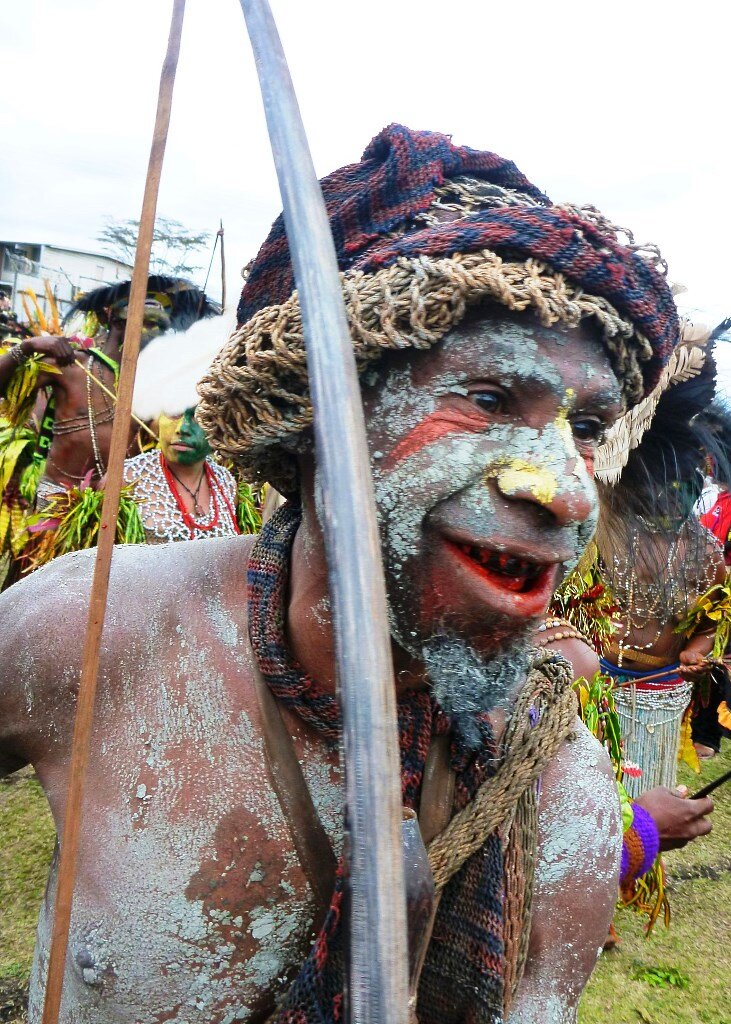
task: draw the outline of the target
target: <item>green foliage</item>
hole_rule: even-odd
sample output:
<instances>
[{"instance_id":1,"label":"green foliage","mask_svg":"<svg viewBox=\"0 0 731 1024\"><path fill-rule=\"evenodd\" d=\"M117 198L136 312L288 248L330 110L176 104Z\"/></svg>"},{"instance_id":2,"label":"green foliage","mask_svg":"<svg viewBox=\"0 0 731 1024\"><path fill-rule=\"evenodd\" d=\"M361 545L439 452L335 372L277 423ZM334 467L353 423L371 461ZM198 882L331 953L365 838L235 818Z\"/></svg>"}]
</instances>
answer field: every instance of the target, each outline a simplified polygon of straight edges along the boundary
<instances>
[{"instance_id":1,"label":"green foliage","mask_svg":"<svg viewBox=\"0 0 731 1024\"><path fill-rule=\"evenodd\" d=\"M568 575L553 595L550 612L566 619L588 639L595 651L603 653L608 646L615 629L613 620L619 610L617 603L601 575L598 562L598 550L595 544L590 544L576 569Z\"/></svg>"},{"instance_id":2,"label":"green foliage","mask_svg":"<svg viewBox=\"0 0 731 1024\"><path fill-rule=\"evenodd\" d=\"M35 447L37 436L35 431L25 424L14 426L7 420L0 417L0 491L4 490L13 476L21 467L25 467L31 458Z\"/></svg>"},{"instance_id":3,"label":"green foliage","mask_svg":"<svg viewBox=\"0 0 731 1024\"><path fill-rule=\"evenodd\" d=\"M46 463L45 459L38 460L34 458L25 468L21 475L19 485L19 490L22 497L31 506L35 500L39 480L45 471Z\"/></svg>"},{"instance_id":4,"label":"green foliage","mask_svg":"<svg viewBox=\"0 0 731 1024\"><path fill-rule=\"evenodd\" d=\"M590 682L583 677L576 680L573 685L579 699L581 719L591 733L605 745L618 779L622 777L621 729L614 696L615 680L610 676L597 671Z\"/></svg>"},{"instance_id":5,"label":"green foliage","mask_svg":"<svg viewBox=\"0 0 731 1024\"><path fill-rule=\"evenodd\" d=\"M30 522L36 524L57 520L55 527L40 533L29 551L29 560L33 568L37 568L67 553L96 546L100 529L104 494L89 487L73 488L52 497L44 511L30 518ZM115 542L120 544L145 543L145 532L139 509L132 495L132 487L122 488L116 526Z\"/></svg>"},{"instance_id":6,"label":"green foliage","mask_svg":"<svg viewBox=\"0 0 731 1024\"><path fill-rule=\"evenodd\" d=\"M250 485L241 479L238 482L236 509L238 526L243 534L255 534L260 532L262 523L261 514L256 494Z\"/></svg>"},{"instance_id":7,"label":"green foliage","mask_svg":"<svg viewBox=\"0 0 731 1024\"><path fill-rule=\"evenodd\" d=\"M55 838L55 831L46 799L36 779L27 770L20 775L11 776L9 780L0 782L0 979L26 979L29 973L33 949L33 941L39 908L43 894Z\"/></svg>"},{"instance_id":8,"label":"green foliage","mask_svg":"<svg viewBox=\"0 0 731 1024\"><path fill-rule=\"evenodd\" d=\"M682 989L687 989L690 983L689 978L680 972L678 968L673 967L645 966L637 963L631 976L636 980L643 981L654 987L676 987Z\"/></svg>"},{"instance_id":9,"label":"green foliage","mask_svg":"<svg viewBox=\"0 0 731 1024\"><path fill-rule=\"evenodd\" d=\"M724 655L731 639L731 577L728 576L723 584L716 584L699 597L675 631L689 637L709 626L715 627L714 644L710 657L720 660Z\"/></svg>"},{"instance_id":10,"label":"green foliage","mask_svg":"<svg viewBox=\"0 0 731 1024\"><path fill-rule=\"evenodd\" d=\"M44 360L42 355L34 354L15 369L12 377L0 402L0 417L13 428L24 428L32 414L39 386L40 373L60 375L61 372L57 366ZM10 346L0 346L0 355L6 354L10 350Z\"/></svg>"}]
</instances>

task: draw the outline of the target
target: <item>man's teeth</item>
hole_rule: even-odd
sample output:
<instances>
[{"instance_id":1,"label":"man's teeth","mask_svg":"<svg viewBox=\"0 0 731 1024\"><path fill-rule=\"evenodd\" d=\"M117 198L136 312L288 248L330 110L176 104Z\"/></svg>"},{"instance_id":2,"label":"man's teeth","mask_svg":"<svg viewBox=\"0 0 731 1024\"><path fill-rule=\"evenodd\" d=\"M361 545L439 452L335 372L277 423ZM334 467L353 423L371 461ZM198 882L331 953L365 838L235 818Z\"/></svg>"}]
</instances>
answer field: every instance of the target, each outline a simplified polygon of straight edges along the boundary
<instances>
[{"instance_id":1,"label":"man's teeth","mask_svg":"<svg viewBox=\"0 0 731 1024\"><path fill-rule=\"evenodd\" d=\"M529 578L539 575L540 567L535 563L512 555L472 545L460 545L469 557L494 573L511 577Z\"/></svg>"}]
</instances>

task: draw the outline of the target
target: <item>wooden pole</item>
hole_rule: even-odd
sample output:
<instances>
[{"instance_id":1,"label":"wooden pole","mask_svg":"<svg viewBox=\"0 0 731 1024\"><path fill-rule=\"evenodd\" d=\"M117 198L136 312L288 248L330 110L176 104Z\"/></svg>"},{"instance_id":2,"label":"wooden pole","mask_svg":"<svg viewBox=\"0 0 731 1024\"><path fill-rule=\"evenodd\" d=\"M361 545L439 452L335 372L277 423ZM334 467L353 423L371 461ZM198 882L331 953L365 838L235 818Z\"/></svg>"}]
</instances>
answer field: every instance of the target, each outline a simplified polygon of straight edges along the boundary
<instances>
[{"instance_id":1,"label":"wooden pole","mask_svg":"<svg viewBox=\"0 0 731 1024\"><path fill-rule=\"evenodd\" d=\"M127 322L100 529L90 600L73 738L63 830L60 835L60 856L53 926L42 1024L57 1024L60 1011L78 853L85 777L89 756L102 633L105 617L110 571L128 439L136 365L139 351L158 193L170 119L173 90L179 55L185 0L173 0L173 10L167 51L162 69L155 125L147 173L129 301Z\"/></svg>"},{"instance_id":2,"label":"wooden pole","mask_svg":"<svg viewBox=\"0 0 731 1024\"><path fill-rule=\"evenodd\" d=\"M224 244L224 229L221 219L219 228L221 267L221 304L222 312L225 312L226 304L226 270Z\"/></svg>"}]
</instances>

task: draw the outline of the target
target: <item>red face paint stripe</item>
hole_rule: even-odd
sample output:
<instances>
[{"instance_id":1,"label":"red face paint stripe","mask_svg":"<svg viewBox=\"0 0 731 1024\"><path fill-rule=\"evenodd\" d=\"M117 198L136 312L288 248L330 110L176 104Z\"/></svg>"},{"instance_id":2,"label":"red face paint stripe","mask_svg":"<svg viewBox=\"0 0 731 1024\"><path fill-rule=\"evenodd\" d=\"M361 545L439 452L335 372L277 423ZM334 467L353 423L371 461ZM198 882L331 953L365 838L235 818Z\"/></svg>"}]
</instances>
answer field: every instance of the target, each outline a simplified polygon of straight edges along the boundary
<instances>
[{"instance_id":1,"label":"red face paint stripe","mask_svg":"<svg viewBox=\"0 0 731 1024\"><path fill-rule=\"evenodd\" d=\"M420 422L401 439L384 461L384 467L390 469L428 445L451 433L467 432L478 433L484 431L487 425L485 418L476 413L472 414L451 410L444 410L433 413Z\"/></svg>"}]
</instances>

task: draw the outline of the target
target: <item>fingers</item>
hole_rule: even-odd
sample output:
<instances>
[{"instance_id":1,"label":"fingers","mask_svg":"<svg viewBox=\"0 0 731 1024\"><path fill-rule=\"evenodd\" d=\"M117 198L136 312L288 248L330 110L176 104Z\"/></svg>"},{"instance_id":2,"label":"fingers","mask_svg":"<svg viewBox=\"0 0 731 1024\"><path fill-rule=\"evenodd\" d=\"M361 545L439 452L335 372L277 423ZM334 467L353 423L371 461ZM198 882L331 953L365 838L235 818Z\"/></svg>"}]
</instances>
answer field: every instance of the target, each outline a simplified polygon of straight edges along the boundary
<instances>
[{"instance_id":1,"label":"fingers","mask_svg":"<svg viewBox=\"0 0 731 1024\"><path fill-rule=\"evenodd\" d=\"M685 805L688 811L692 812L688 819L684 833L688 840L700 837L709 834L712 830L712 823L708 816L713 812L714 806L713 801L708 797L697 800L689 800L685 801Z\"/></svg>"},{"instance_id":2,"label":"fingers","mask_svg":"<svg viewBox=\"0 0 731 1024\"><path fill-rule=\"evenodd\" d=\"M714 809L714 803L711 797L702 797L704 798L688 801L689 806L695 807L698 815L706 816L711 814Z\"/></svg>"},{"instance_id":3,"label":"fingers","mask_svg":"<svg viewBox=\"0 0 731 1024\"><path fill-rule=\"evenodd\" d=\"M682 799L688 799L689 791L687 786L681 784L677 786L675 792L678 797Z\"/></svg>"},{"instance_id":4,"label":"fingers","mask_svg":"<svg viewBox=\"0 0 731 1024\"><path fill-rule=\"evenodd\" d=\"M688 681L695 681L701 678L709 672L709 666L705 663L695 663L691 664L685 664L680 667L679 674Z\"/></svg>"},{"instance_id":5,"label":"fingers","mask_svg":"<svg viewBox=\"0 0 731 1024\"><path fill-rule=\"evenodd\" d=\"M698 837L706 835L711 832L713 827L712 822L706 817L698 819L697 825L696 836Z\"/></svg>"},{"instance_id":6,"label":"fingers","mask_svg":"<svg viewBox=\"0 0 731 1024\"><path fill-rule=\"evenodd\" d=\"M74 358L74 350L66 338L58 338L56 341L54 353L58 362L64 365L70 364Z\"/></svg>"}]
</instances>

